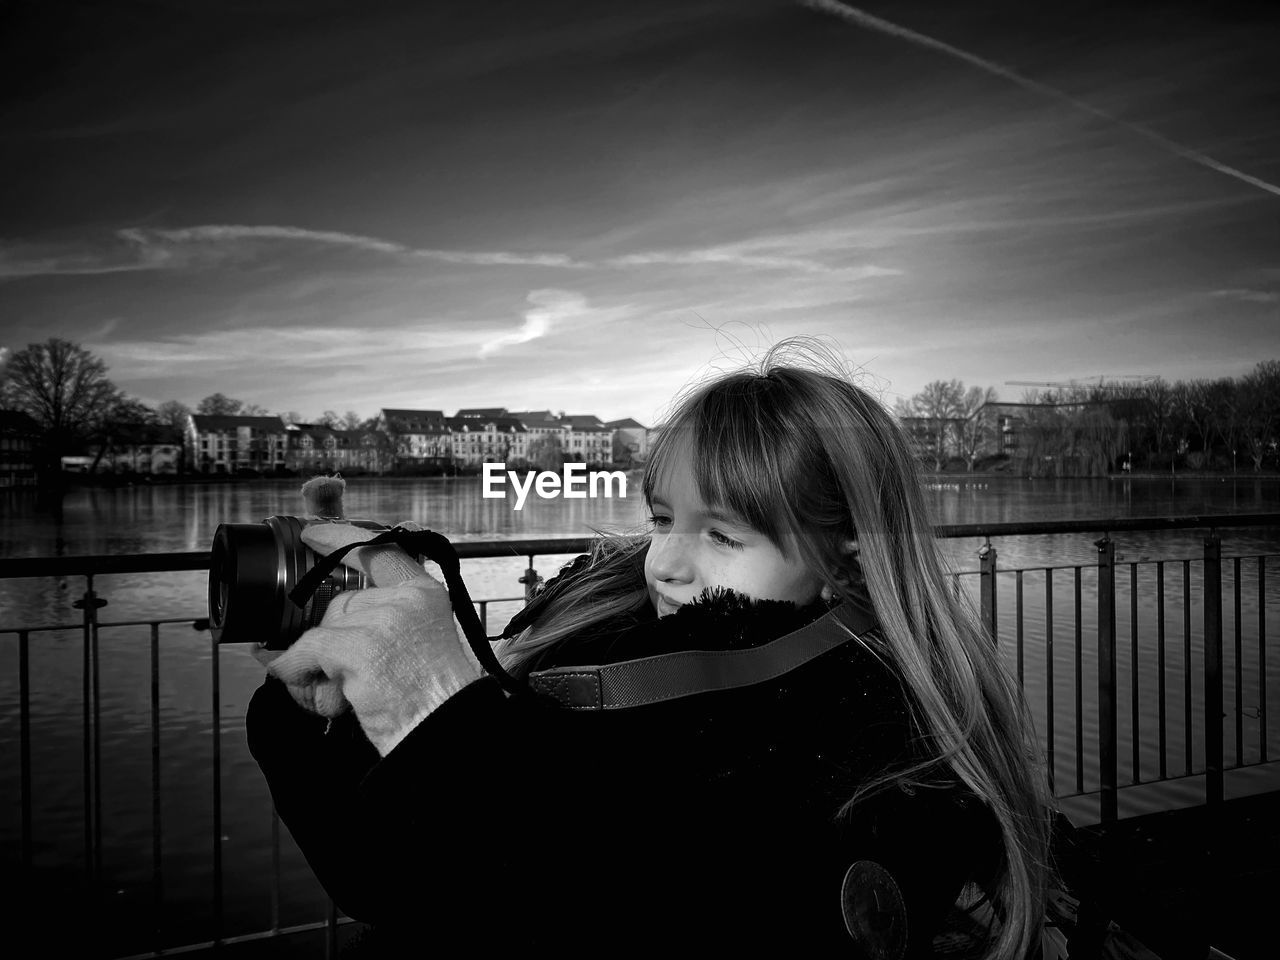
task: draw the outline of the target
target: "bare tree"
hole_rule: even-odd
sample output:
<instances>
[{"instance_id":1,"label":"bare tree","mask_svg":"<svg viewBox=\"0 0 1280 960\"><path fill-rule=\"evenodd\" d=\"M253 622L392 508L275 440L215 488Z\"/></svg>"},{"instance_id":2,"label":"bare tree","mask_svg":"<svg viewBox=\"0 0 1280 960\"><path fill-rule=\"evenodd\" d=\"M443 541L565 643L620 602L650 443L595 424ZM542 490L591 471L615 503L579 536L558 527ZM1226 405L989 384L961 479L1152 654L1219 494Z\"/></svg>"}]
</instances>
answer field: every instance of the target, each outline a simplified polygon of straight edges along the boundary
<instances>
[{"instance_id":1,"label":"bare tree","mask_svg":"<svg viewBox=\"0 0 1280 960\"><path fill-rule=\"evenodd\" d=\"M227 396L219 392L202 399L197 406L196 413L201 415L222 416L232 416L239 415L244 405L242 401Z\"/></svg>"},{"instance_id":2,"label":"bare tree","mask_svg":"<svg viewBox=\"0 0 1280 960\"><path fill-rule=\"evenodd\" d=\"M1078 476L1106 476L1127 446L1127 425L1115 418L1106 404L1095 402L1077 406L1066 416L1067 426L1071 433L1072 469Z\"/></svg>"},{"instance_id":3,"label":"bare tree","mask_svg":"<svg viewBox=\"0 0 1280 960\"><path fill-rule=\"evenodd\" d=\"M352 431L361 429L365 421L358 413L352 410L348 410L341 419L340 424L341 429L350 430Z\"/></svg>"},{"instance_id":4,"label":"bare tree","mask_svg":"<svg viewBox=\"0 0 1280 960\"><path fill-rule=\"evenodd\" d=\"M1199 451L1188 451L1188 463L1195 468L1209 466L1212 462L1214 423L1214 406L1212 400L1212 385L1210 381L1197 379L1185 382L1180 381L1174 384L1174 394L1181 418L1189 428L1188 447L1194 439L1199 441Z\"/></svg>"},{"instance_id":5,"label":"bare tree","mask_svg":"<svg viewBox=\"0 0 1280 960\"><path fill-rule=\"evenodd\" d=\"M973 471L980 450L986 441L992 437L996 426L995 419L982 409L985 405L996 403L997 393L993 387L983 388L973 385L961 397L958 414L963 418L959 425L959 437L962 454L965 458L968 471Z\"/></svg>"},{"instance_id":6,"label":"bare tree","mask_svg":"<svg viewBox=\"0 0 1280 960\"><path fill-rule=\"evenodd\" d=\"M239 412L240 416L255 417L271 416L270 411L265 407L258 404L253 403L243 406Z\"/></svg>"},{"instance_id":7,"label":"bare tree","mask_svg":"<svg viewBox=\"0 0 1280 960\"><path fill-rule=\"evenodd\" d=\"M1025 402L1032 405L1023 410L1023 422L1016 454L1021 463L1021 472L1030 477L1056 477L1061 468L1064 428L1060 408L1044 400L1038 392Z\"/></svg>"},{"instance_id":8,"label":"bare tree","mask_svg":"<svg viewBox=\"0 0 1280 960\"><path fill-rule=\"evenodd\" d=\"M1241 380L1239 392L1241 413L1244 424L1244 437L1255 471L1260 471L1268 452L1274 452L1277 442L1277 429L1280 425L1280 361L1271 360L1260 363Z\"/></svg>"},{"instance_id":9,"label":"bare tree","mask_svg":"<svg viewBox=\"0 0 1280 960\"><path fill-rule=\"evenodd\" d=\"M91 439L97 449L88 473L95 474L107 452L113 453L130 443L136 443L140 434L139 428L157 425L159 421L154 411L138 400L120 395L112 405L106 410Z\"/></svg>"},{"instance_id":10,"label":"bare tree","mask_svg":"<svg viewBox=\"0 0 1280 960\"><path fill-rule=\"evenodd\" d=\"M181 402L174 400L164 402L157 406L155 413L157 420L164 425L181 432L185 433L189 417L192 413L191 409Z\"/></svg>"},{"instance_id":11,"label":"bare tree","mask_svg":"<svg viewBox=\"0 0 1280 960\"><path fill-rule=\"evenodd\" d=\"M914 396L911 402L917 416L926 418L929 422L929 453L934 462L935 470L941 470L946 461L949 451L948 435L954 431L954 423L958 417L964 394L964 387L961 381L953 379L949 381L933 381L926 385L924 390Z\"/></svg>"},{"instance_id":12,"label":"bare tree","mask_svg":"<svg viewBox=\"0 0 1280 960\"><path fill-rule=\"evenodd\" d=\"M106 377L107 367L103 361L77 344L58 338L51 338L44 343L31 345L8 358L0 405L26 412L40 426L41 438L36 455L36 468L42 489L48 491L56 502L61 488L61 457L98 433L112 408L121 398L120 390Z\"/></svg>"},{"instance_id":13,"label":"bare tree","mask_svg":"<svg viewBox=\"0 0 1280 960\"><path fill-rule=\"evenodd\" d=\"M1172 442L1175 431L1176 404L1173 390L1169 383L1158 376L1144 386L1146 424L1156 457L1160 458L1166 448L1171 450L1171 470L1176 459Z\"/></svg>"},{"instance_id":14,"label":"bare tree","mask_svg":"<svg viewBox=\"0 0 1280 960\"><path fill-rule=\"evenodd\" d=\"M1207 396L1206 400L1211 410L1211 427L1224 448L1224 453L1230 456L1233 474L1237 466L1237 451L1239 446L1242 426L1237 382L1229 378L1221 378L1208 383L1206 390Z\"/></svg>"},{"instance_id":15,"label":"bare tree","mask_svg":"<svg viewBox=\"0 0 1280 960\"><path fill-rule=\"evenodd\" d=\"M340 429L342 420L337 413L331 410L325 410L314 422L318 425L333 429Z\"/></svg>"},{"instance_id":16,"label":"bare tree","mask_svg":"<svg viewBox=\"0 0 1280 960\"><path fill-rule=\"evenodd\" d=\"M177 432L180 439L181 455L178 468L179 472L185 471L187 464L187 427L192 410L184 404L175 400L162 402L156 409L156 416L159 422Z\"/></svg>"}]
</instances>

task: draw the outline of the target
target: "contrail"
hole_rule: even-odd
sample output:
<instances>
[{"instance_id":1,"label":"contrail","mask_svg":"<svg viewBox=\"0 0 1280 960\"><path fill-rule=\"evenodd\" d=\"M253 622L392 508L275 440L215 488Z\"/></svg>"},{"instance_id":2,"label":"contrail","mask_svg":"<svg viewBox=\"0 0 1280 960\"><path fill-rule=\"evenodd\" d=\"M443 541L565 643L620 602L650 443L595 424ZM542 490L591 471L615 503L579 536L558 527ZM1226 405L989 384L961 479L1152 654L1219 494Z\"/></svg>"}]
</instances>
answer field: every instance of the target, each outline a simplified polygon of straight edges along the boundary
<instances>
[{"instance_id":1,"label":"contrail","mask_svg":"<svg viewBox=\"0 0 1280 960\"><path fill-rule=\"evenodd\" d=\"M798 0L804 5L836 16L846 21L938 51L1008 80L1024 88L1070 105L1089 114L1119 125L1179 156L1237 179L1280 197L1280 187L1222 163L1200 152L1180 144L1148 128L1122 119L1056 89L1025 77L1003 66L946 43L832 0Z\"/></svg>"}]
</instances>

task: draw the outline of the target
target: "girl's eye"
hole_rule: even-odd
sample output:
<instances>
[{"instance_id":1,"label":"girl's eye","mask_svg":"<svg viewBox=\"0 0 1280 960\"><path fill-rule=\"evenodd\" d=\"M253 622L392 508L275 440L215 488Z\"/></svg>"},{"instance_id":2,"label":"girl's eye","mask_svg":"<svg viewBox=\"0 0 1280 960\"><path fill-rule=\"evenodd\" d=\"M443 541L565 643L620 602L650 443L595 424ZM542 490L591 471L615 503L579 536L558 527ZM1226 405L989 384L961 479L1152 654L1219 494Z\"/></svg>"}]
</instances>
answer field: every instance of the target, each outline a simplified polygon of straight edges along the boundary
<instances>
[{"instance_id":1,"label":"girl's eye","mask_svg":"<svg viewBox=\"0 0 1280 960\"><path fill-rule=\"evenodd\" d=\"M716 542L734 549L742 549L744 545L740 542L733 539L723 534L718 531L712 530L711 535Z\"/></svg>"},{"instance_id":2,"label":"girl's eye","mask_svg":"<svg viewBox=\"0 0 1280 960\"><path fill-rule=\"evenodd\" d=\"M651 514L648 518L649 523L653 526L658 527L664 526L670 524L670 518L665 516Z\"/></svg>"}]
</instances>

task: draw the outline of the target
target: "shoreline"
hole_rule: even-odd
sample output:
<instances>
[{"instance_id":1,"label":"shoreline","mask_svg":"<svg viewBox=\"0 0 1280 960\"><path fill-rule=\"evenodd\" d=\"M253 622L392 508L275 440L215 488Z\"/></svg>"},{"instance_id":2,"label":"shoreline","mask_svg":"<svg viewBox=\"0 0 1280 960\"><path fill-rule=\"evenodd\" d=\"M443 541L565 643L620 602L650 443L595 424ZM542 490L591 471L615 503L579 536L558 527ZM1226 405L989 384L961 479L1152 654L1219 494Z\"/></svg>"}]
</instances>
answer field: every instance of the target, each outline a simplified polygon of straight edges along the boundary
<instances>
[{"instance_id":1,"label":"shoreline","mask_svg":"<svg viewBox=\"0 0 1280 960\"><path fill-rule=\"evenodd\" d=\"M1130 473L1119 472L1102 475L1075 477L1033 477L1023 474L1000 471L950 472L920 471L919 476L926 481L961 481L969 479L992 480L1053 480L1087 481L1100 480L1122 481L1129 480L1155 480L1164 481L1217 479L1222 480L1280 480L1280 472L1274 471L1249 472L1192 471L1188 470L1171 474L1166 472L1137 471Z\"/></svg>"},{"instance_id":2,"label":"shoreline","mask_svg":"<svg viewBox=\"0 0 1280 960\"><path fill-rule=\"evenodd\" d=\"M1032 480L1061 481L1179 481L1216 479L1222 482L1247 480L1280 480L1280 471L1245 472L1197 471L1180 471L1175 474L1147 471L1078 477L1034 477L1007 471L920 471L918 476L925 484L948 483L960 484L970 481L1019 481ZM77 474L64 475L64 490L87 488L110 488L269 483L301 483L311 478L302 476L231 476L219 474L203 475L192 474L147 476L125 479L110 475L90 478ZM483 476L479 472L458 474L370 474L352 475L345 478L359 483L412 480L480 480ZM36 494L39 489L36 485L13 485L0 487L3 492ZM622 471L629 477L639 476L642 471L634 468Z\"/></svg>"}]
</instances>

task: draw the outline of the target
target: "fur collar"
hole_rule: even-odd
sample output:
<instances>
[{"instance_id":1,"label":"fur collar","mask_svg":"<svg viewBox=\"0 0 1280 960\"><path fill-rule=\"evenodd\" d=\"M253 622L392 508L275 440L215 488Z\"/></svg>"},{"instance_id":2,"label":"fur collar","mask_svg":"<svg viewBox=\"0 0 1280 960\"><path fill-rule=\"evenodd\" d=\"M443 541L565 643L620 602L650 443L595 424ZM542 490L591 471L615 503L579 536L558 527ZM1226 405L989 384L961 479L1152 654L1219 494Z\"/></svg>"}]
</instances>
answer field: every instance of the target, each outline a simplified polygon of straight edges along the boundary
<instances>
[{"instance_id":1,"label":"fur collar","mask_svg":"<svg viewBox=\"0 0 1280 960\"><path fill-rule=\"evenodd\" d=\"M659 618L650 602L633 615L615 618L568 640L564 646L564 654L581 663L608 663L686 650L725 650L746 649L766 643L816 620L837 605L819 600L801 608L791 601L756 600L727 588L719 587L709 589L671 615Z\"/></svg>"},{"instance_id":2,"label":"fur collar","mask_svg":"<svg viewBox=\"0 0 1280 960\"><path fill-rule=\"evenodd\" d=\"M726 587L709 588L671 615L659 618L649 599L635 611L604 620L532 657L526 667L529 672L563 666L605 664L687 650L732 650L756 647L807 625L837 606L839 602L818 599L802 607L790 601L754 599ZM570 582L589 567L591 555L581 555L565 565L511 621L501 636L513 636L538 620L548 605ZM638 565L634 571L637 588L643 584L643 567Z\"/></svg>"}]
</instances>

